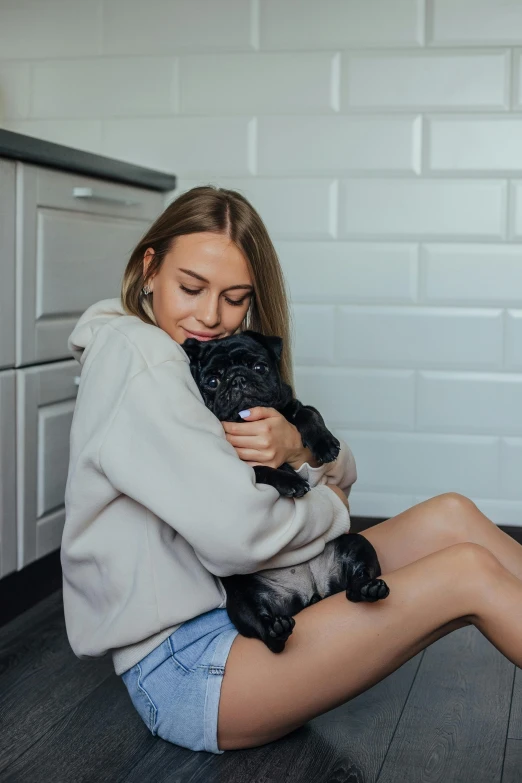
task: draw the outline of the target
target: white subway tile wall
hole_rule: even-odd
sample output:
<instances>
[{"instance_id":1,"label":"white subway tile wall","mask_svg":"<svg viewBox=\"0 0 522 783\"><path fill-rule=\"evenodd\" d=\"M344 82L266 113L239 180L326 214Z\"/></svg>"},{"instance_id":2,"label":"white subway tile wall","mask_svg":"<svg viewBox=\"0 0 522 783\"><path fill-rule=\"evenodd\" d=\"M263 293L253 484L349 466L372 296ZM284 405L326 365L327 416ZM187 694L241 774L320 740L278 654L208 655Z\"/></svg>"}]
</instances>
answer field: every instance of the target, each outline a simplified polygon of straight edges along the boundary
<instances>
[{"instance_id":1,"label":"white subway tile wall","mask_svg":"<svg viewBox=\"0 0 522 783\"><path fill-rule=\"evenodd\" d=\"M104 55L168 55L178 51L224 51L249 51L255 48L257 37L255 30L257 20L253 13L253 0L150 0L146 3L135 0L104 0L101 30Z\"/></svg>"},{"instance_id":2,"label":"white subway tile wall","mask_svg":"<svg viewBox=\"0 0 522 783\"><path fill-rule=\"evenodd\" d=\"M103 0L24 0L3 0L0 4L0 59L29 60L56 58L94 57L102 53L102 16Z\"/></svg>"},{"instance_id":3,"label":"white subway tile wall","mask_svg":"<svg viewBox=\"0 0 522 783\"><path fill-rule=\"evenodd\" d=\"M251 112L260 113L327 113L337 110L337 92L332 86L338 67L339 55L335 53L312 52L304 53L257 53L250 54L185 55L180 61L181 112L188 114L242 114Z\"/></svg>"},{"instance_id":4,"label":"white subway tile wall","mask_svg":"<svg viewBox=\"0 0 522 783\"><path fill-rule=\"evenodd\" d=\"M477 173L504 172L509 176L522 170L522 116L492 115L488 116L458 117L429 117L426 122L426 139L430 141L426 148L430 155L426 162L428 171L449 174L453 172Z\"/></svg>"},{"instance_id":5,"label":"white subway tile wall","mask_svg":"<svg viewBox=\"0 0 522 783\"><path fill-rule=\"evenodd\" d=\"M511 183L510 190L510 195L511 207L509 219L510 231L510 236L515 240L522 241L522 182L515 181Z\"/></svg>"},{"instance_id":6,"label":"white subway tile wall","mask_svg":"<svg viewBox=\"0 0 522 783\"><path fill-rule=\"evenodd\" d=\"M417 0L319 0L261 0L259 19L260 45L262 49L305 50L344 48L350 46L419 46L423 37L423 4Z\"/></svg>"},{"instance_id":7,"label":"white subway tile wall","mask_svg":"<svg viewBox=\"0 0 522 783\"><path fill-rule=\"evenodd\" d=\"M520 44L520 31L522 27L522 4L516 0L456 0L428 0L428 38L430 43L441 45L504 44Z\"/></svg>"},{"instance_id":8,"label":"white subway tile wall","mask_svg":"<svg viewBox=\"0 0 522 783\"><path fill-rule=\"evenodd\" d=\"M33 64L33 75L31 116L39 118L107 118L132 115L138 105L142 115L147 116L169 115L173 112L175 99L173 87L176 67L176 62L169 58L142 57L100 58L93 59L62 60L39 62Z\"/></svg>"},{"instance_id":9,"label":"white subway tile wall","mask_svg":"<svg viewBox=\"0 0 522 783\"><path fill-rule=\"evenodd\" d=\"M16 120L30 117L31 99L31 64L22 62L4 61L0 60L0 119L3 114ZM0 23L2 13L0 9Z\"/></svg>"},{"instance_id":10,"label":"white subway tile wall","mask_svg":"<svg viewBox=\"0 0 522 783\"><path fill-rule=\"evenodd\" d=\"M424 179L366 179L351 177L340 181L339 222L339 236L344 237L411 237L440 239L469 238L496 240L504 238L506 230L506 183L502 180Z\"/></svg>"},{"instance_id":11,"label":"white subway tile wall","mask_svg":"<svg viewBox=\"0 0 522 783\"><path fill-rule=\"evenodd\" d=\"M253 150L256 119L248 116L210 117L177 116L157 118L114 118L103 123L104 137L103 152L111 157L132 160L136 157L136 150L140 150L140 164L162 170L171 171L180 176L200 176L204 178L226 176L248 176L254 173Z\"/></svg>"},{"instance_id":12,"label":"white subway tile wall","mask_svg":"<svg viewBox=\"0 0 522 783\"><path fill-rule=\"evenodd\" d=\"M335 176L350 172L378 173L391 172L406 175L420 174L420 159L422 126L420 117L356 116L284 116L260 116L257 121L257 172L260 176L307 175L324 175L330 173ZM326 144L320 140L329 140Z\"/></svg>"},{"instance_id":13,"label":"white subway tile wall","mask_svg":"<svg viewBox=\"0 0 522 783\"><path fill-rule=\"evenodd\" d=\"M435 494L451 491L467 494L495 523L522 525L522 4L518 0L176 0L6 0L0 4L0 123L8 129L178 174L179 186L166 203L191 186L207 183L238 189L252 201L267 225L279 255L291 300L297 397L320 408L328 425L351 445L357 460L358 478L350 499L354 515L389 517Z\"/></svg>"},{"instance_id":14,"label":"white subway tile wall","mask_svg":"<svg viewBox=\"0 0 522 783\"><path fill-rule=\"evenodd\" d=\"M506 109L508 98L509 53L505 50L470 50L468 51L418 51L406 53L399 51L385 53L371 52L345 52L342 60L341 77L341 109L346 112L351 109L368 110L387 108L395 110L430 109Z\"/></svg>"}]
</instances>

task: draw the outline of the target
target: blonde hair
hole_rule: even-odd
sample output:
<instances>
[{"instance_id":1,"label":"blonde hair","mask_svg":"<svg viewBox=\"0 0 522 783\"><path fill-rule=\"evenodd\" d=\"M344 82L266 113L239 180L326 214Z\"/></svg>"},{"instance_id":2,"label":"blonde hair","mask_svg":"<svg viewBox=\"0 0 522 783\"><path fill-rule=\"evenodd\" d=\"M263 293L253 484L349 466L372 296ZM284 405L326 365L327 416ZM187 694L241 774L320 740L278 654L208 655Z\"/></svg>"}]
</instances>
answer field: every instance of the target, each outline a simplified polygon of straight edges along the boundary
<instances>
[{"instance_id":1,"label":"blonde hair","mask_svg":"<svg viewBox=\"0 0 522 783\"><path fill-rule=\"evenodd\" d=\"M242 252L246 259L254 290L249 309L238 330L252 329L266 335L277 335L283 339L283 347L280 363L280 370L283 381L289 384L294 392L293 373L290 339L290 315L284 277L277 254L262 219L245 197L238 192L208 185L192 188L181 195L168 206L144 235L132 253L123 276L121 294L122 303L126 313L140 317L144 322L157 326L150 299L152 295L145 296L141 290L160 268L164 258L171 248L173 240L178 236L200 232L212 232L228 235ZM143 257L148 247L155 251L154 256L148 267L145 278L143 274Z\"/></svg>"}]
</instances>

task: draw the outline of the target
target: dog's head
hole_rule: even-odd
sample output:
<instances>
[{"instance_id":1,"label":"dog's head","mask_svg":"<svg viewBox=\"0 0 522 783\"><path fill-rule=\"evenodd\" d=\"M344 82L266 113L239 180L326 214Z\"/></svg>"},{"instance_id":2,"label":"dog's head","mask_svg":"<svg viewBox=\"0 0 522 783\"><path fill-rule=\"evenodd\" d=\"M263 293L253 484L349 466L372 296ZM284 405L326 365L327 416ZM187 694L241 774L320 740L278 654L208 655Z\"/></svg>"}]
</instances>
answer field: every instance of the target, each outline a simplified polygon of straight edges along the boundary
<instances>
[{"instance_id":1,"label":"dog's head","mask_svg":"<svg viewBox=\"0 0 522 783\"><path fill-rule=\"evenodd\" d=\"M195 338L189 338L181 345L189 357L191 372L199 388L206 405L221 421L242 421L239 411L256 406L262 406L278 408L288 402L288 385L283 383L280 375L279 366L283 340L276 336L266 336L252 330L247 330L238 334L206 341L199 341Z\"/></svg>"}]
</instances>

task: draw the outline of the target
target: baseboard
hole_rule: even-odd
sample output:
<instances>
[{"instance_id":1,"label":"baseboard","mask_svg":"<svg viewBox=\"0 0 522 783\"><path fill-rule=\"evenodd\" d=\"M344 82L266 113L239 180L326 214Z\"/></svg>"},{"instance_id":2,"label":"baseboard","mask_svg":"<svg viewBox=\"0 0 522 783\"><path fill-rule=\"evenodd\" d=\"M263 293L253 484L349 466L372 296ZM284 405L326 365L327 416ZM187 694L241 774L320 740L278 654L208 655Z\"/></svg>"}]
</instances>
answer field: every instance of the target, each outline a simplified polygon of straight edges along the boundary
<instances>
[{"instance_id":1,"label":"baseboard","mask_svg":"<svg viewBox=\"0 0 522 783\"><path fill-rule=\"evenodd\" d=\"M0 580L0 627L28 609L58 589L62 587L62 575L59 549L19 571L13 573ZM351 517L351 532L356 533L383 522L384 518L356 517ZM522 544L522 527L516 527L499 525L500 529Z\"/></svg>"},{"instance_id":2,"label":"baseboard","mask_svg":"<svg viewBox=\"0 0 522 783\"><path fill-rule=\"evenodd\" d=\"M56 550L48 555L32 563L19 571L14 572L0 580L0 626L5 624L43 599L62 586L62 575L60 559L60 551Z\"/></svg>"}]
</instances>

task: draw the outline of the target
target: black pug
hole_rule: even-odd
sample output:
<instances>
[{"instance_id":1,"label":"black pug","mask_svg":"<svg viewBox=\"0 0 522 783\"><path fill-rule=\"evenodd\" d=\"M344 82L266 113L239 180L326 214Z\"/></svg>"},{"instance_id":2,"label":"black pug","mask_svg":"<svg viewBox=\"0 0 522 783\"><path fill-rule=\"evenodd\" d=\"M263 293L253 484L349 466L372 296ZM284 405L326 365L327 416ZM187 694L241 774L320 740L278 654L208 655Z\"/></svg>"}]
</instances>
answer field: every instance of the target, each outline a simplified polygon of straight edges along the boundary
<instances>
[{"instance_id":1,"label":"black pug","mask_svg":"<svg viewBox=\"0 0 522 783\"><path fill-rule=\"evenodd\" d=\"M327 543L322 553L298 566L267 569L253 573L220 577L227 595L226 608L232 622L242 635L261 639L272 652L282 652L295 624L293 616L307 606L345 589L349 601L374 601L388 597L389 588L380 577L381 570L375 549L365 537L358 534L346 533ZM309 448L316 459L324 463L336 460L341 444L326 427L323 418L314 407L304 405L292 396L292 388L280 378L279 363L282 350L282 338L275 336L266 336L249 329L235 335L206 341L188 338L182 345L190 361L191 372L207 407L222 421L242 422L239 411L256 406L274 407L299 430L304 447ZM253 466L257 482L270 484L286 497L302 497L311 487L289 464L285 463L277 468L260 465Z\"/></svg>"}]
</instances>

